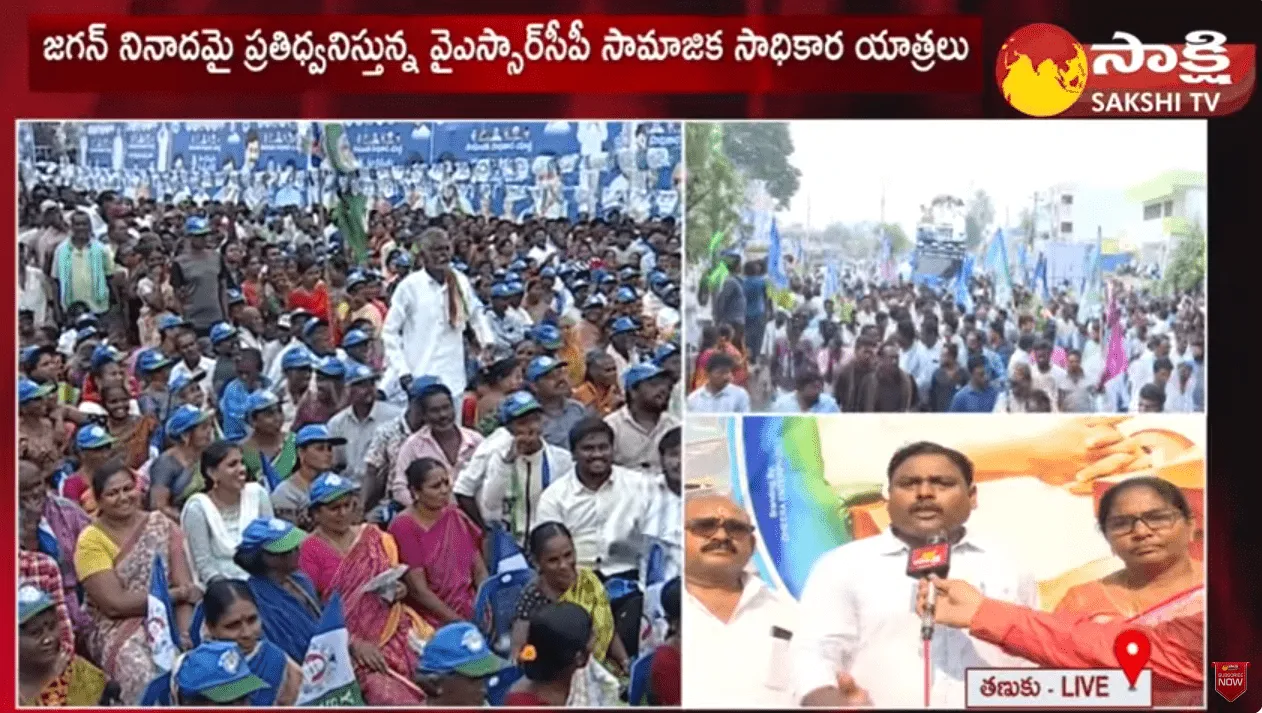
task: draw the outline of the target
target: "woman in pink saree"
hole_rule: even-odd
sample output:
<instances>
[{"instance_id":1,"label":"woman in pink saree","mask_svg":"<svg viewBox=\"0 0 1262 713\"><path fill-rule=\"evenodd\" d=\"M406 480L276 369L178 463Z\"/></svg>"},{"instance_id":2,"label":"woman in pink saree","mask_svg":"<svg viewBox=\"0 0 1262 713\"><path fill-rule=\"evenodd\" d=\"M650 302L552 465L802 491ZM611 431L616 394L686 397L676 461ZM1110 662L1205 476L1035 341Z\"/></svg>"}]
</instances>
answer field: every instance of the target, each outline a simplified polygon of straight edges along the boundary
<instances>
[{"instance_id":1,"label":"woman in pink saree","mask_svg":"<svg viewBox=\"0 0 1262 713\"><path fill-rule=\"evenodd\" d=\"M1056 613L1071 615L1101 624L1124 621L1147 629L1178 619L1183 620L1205 613L1204 570L1190 555L1193 541L1198 541L1190 507L1182 491L1170 482L1154 477L1140 477L1122 481L1101 496L1098 517L1099 524L1113 551L1125 564L1124 568L1103 578L1070 588L1057 607ZM1153 677L1153 706L1198 707L1202 705L1202 686L1193 687Z\"/></svg>"},{"instance_id":2,"label":"woman in pink saree","mask_svg":"<svg viewBox=\"0 0 1262 713\"><path fill-rule=\"evenodd\" d=\"M471 620L477 589L489 574L482 556L482 532L452 501L452 484L450 475L442 464L432 458L419 458L407 466L406 473L414 505L393 519L388 531L399 546L402 562L411 568L405 578L410 600L428 623L436 627L452 622Z\"/></svg>"},{"instance_id":3,"label":"woman in pink saree","mask_svg":"<svg viewBox=\"0 0 1262 713\"><path fill-rule=\"evenodd\" d=\"M316 528L300 547L299 563L301 570L311 578L322 600L327 603L334 592L340 593L348 632L352 640L365 642L352 652L355 674L368 706L421 705L425 695L411 680L423 643L432 636L433 628L404 602L406 588L399 579L367 591L365 587L400 564L398 550L393 538L374 526L361 524L358 486L337 474L325 473L314 481L309 489L310 510Z\"/></svg>"}]
</instances>

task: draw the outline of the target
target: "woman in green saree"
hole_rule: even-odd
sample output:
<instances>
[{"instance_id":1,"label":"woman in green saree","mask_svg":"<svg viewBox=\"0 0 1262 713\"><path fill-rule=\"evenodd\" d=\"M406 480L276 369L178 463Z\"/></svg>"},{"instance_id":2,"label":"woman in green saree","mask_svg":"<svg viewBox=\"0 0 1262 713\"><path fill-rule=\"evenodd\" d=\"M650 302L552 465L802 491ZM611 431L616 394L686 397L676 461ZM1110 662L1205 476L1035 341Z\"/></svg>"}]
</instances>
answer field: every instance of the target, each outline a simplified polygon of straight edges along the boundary
<instances>
[{"instance_id":1,"label":"woman in green saree","mask_svg":"<svg viewBox=\"0 0 1262 713\"><path fill-rule=\"evenodd\" d=\"M150 488L150 509L164 513L174 522L179 522L181 511L186 501L193 495L204 490L205 482L200 469L201 452L215 440L211 413L187 404L174 409L165 426L165 435L174 444L156 458L149 468Z\"/></svg>"},{"instance_id":2,"label":"woman in green saree","mask_svg":"<svg viewBox=\"0 0 1262 713\"><path fill-rule=\"evenodd\" d=\"M250 434L241 444L243 461L250 479L264 484L270 490L287 478L297 467L297 448L294 435L283 432L284 418L281 405L276 395L267 390L253 392L247 400L245 418L251 429Z\"/></svg>"}]
</instances>

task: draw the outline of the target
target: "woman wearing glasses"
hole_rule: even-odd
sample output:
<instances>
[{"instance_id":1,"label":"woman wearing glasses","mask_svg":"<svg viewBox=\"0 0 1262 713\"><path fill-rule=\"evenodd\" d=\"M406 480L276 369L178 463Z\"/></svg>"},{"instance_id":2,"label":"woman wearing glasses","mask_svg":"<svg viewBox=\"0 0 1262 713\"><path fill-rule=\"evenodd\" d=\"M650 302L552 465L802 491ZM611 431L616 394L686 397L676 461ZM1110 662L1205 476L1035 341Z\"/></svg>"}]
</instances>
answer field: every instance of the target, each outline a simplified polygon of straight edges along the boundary
<instances>
[{"instance_id":1,"label":"woman wearing glasses","mask_svg":"<svg viewBox=\"0 0 1262 713\"><path fill-rule=\"evenodd\" d=\"M1187 499L1175 485L1156 477L1138 477L1118 483L1102 496L1098 514L1098 526L1125 567L1103 578L1070 589L1054 613L1043 613L987 599L977 590L963 581L938 581L939 596L934 616L942 625L969 629L973 637L1003 646L1006 651L1046 668L1116 668L1114 641L1123 630L1134 628L1145 632L1151 641L1152 697L1153 706L1193 707L1202 705L1204 670L1204 601L1203 568L1189 554L1197 533Z\"/></svg>"}]
</instances>

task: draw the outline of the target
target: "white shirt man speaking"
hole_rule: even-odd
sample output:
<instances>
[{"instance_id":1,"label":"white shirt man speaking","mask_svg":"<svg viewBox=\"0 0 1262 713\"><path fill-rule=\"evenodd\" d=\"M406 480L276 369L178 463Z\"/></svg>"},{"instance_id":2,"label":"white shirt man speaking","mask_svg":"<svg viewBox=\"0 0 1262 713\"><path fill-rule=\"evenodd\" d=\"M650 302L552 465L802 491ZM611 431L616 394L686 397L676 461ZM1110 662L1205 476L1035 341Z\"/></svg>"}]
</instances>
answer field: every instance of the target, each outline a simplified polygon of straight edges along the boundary
<instances>
[{"instance_id":1,"label":"white shirt man speaking","mask_svg":"<svg viewBox=\"0 0 1262 713\"><path fill-rule=\"evenodd\" d=\"M848 696L836 686L839 674L849 674L877 708L919 708L925 706L924 665L920 618L916 612L917 581L906 575L909 551L944 533L951 544L950 576L972 583L992 598L1036 608L1038 592L1033 577L1012 566L1006 558L968 533L964 525L977 503L972 464L963 453L932 443L919 442L896 451L888 466L890 528L880 535L852 542L824 554L815 564L799 599L800 623L793 638L790 657L795 679L796 702L813 707L844 707ZM937 627L930 641L930 708L964 708L967 668L1030 665L958 630Z\"/></svg>"}]
</instances>

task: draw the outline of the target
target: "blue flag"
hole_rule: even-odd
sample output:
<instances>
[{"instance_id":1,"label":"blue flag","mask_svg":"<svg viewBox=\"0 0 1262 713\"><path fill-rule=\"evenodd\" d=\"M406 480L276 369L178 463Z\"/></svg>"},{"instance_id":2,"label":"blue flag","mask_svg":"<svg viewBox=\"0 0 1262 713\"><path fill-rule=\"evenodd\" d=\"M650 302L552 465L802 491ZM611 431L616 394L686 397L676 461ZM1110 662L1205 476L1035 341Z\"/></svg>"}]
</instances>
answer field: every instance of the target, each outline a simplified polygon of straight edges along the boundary
<instances>
[{"instance_id":1,"label":"blue flag","mask_svg":"<svg viewBox=\"0 0 1262 713\"><path fill-rule=\"evenodd\" d=\"M261 469L266 481L267 486L269 493L274 491L280 484L282 480L268 456L260 452Z\"/></svg>"},{"instance_id":2,"label":"blue flag","mask_svg":"<svg viewBox=\"0 0 1262 713\"><path fill-rule=\"evenodd\" d=\"M168 672L172 670L178 650L177 643L180 637L176 625L173 608L170 598L168 581L164 563L160 555L155 555L151 573L150 586L147 599L147 611L145 624L147 637L153 661L159 672Z\"/></svg>"},{"instance_id":3,"label":"blue flag","mask_svg":"<svg viewBox=\"0 0 1262 713\"><path fill-rule=\"evenodd\" d=\"M789 280L783 269L781 240L776 219L772 218L769 236L769 243L767 259L767 265L768 275L774 286L778 289L786 289L789 285Z\"/></svg>"},{"instance_id":4,"label":"blue flag","mask_svg":"<svg viewBox=\"0 0 1262 713\"><path fill-rule=\"evenodd\" d=\"M991 277L994 288L994 302L1001 307L1006 307L1012 305L1012 283L1005 239L1002 229L998 229L995 234L986 253L984 267Z\"/></svg>"},{"instance_id":5,"label":"blue flag","mask_svg":"<svg viewBox=\"0 0 1262 713\"><path fill-rule=\"evenodd\" d=\"M1038 288L1042 299L1045 304L1050 304L1051 300L1051 295L1047 280L1047 256L1044 254L1040 256L1036 266L1033 280L1034 282L1033 286Z\"/></svg>"},{"instance_id":6,"label":"blue flag","mask_svg":"<svg viewBox=\"0 0 1262 713\"><path fill-rule=\"evenodd\" d=\"M826 267L825 279L823 287L823 295L826 300L832 298L841 292L841 282L839 270L835 263L829 263Z\"/></svg>"},{"instance_id":7,"label":"blue flag","mask_svg":"<svg viewBox=\"0 0 1262 713\"><path fill-rule=\"evenodd\" d=\"M971 293L970 284L974 267L974 259L973 255L967 255L964 260L955 281L955 302L967 314L971 314L974 310L974 304Z\"/></svg>"},{"instance_id":8,"label":"blue flag","mask_svg":"<svg viewBox=\"0 0 1262 713\"><path fill-rule=\"evenodd\" d=\"M297 702L298 706L364 706L362 694L354 674L349 648L349 634L344 621L340 592L335 592L325 607L302 664L303 679Z\"/></svg>"}]
</instances>

